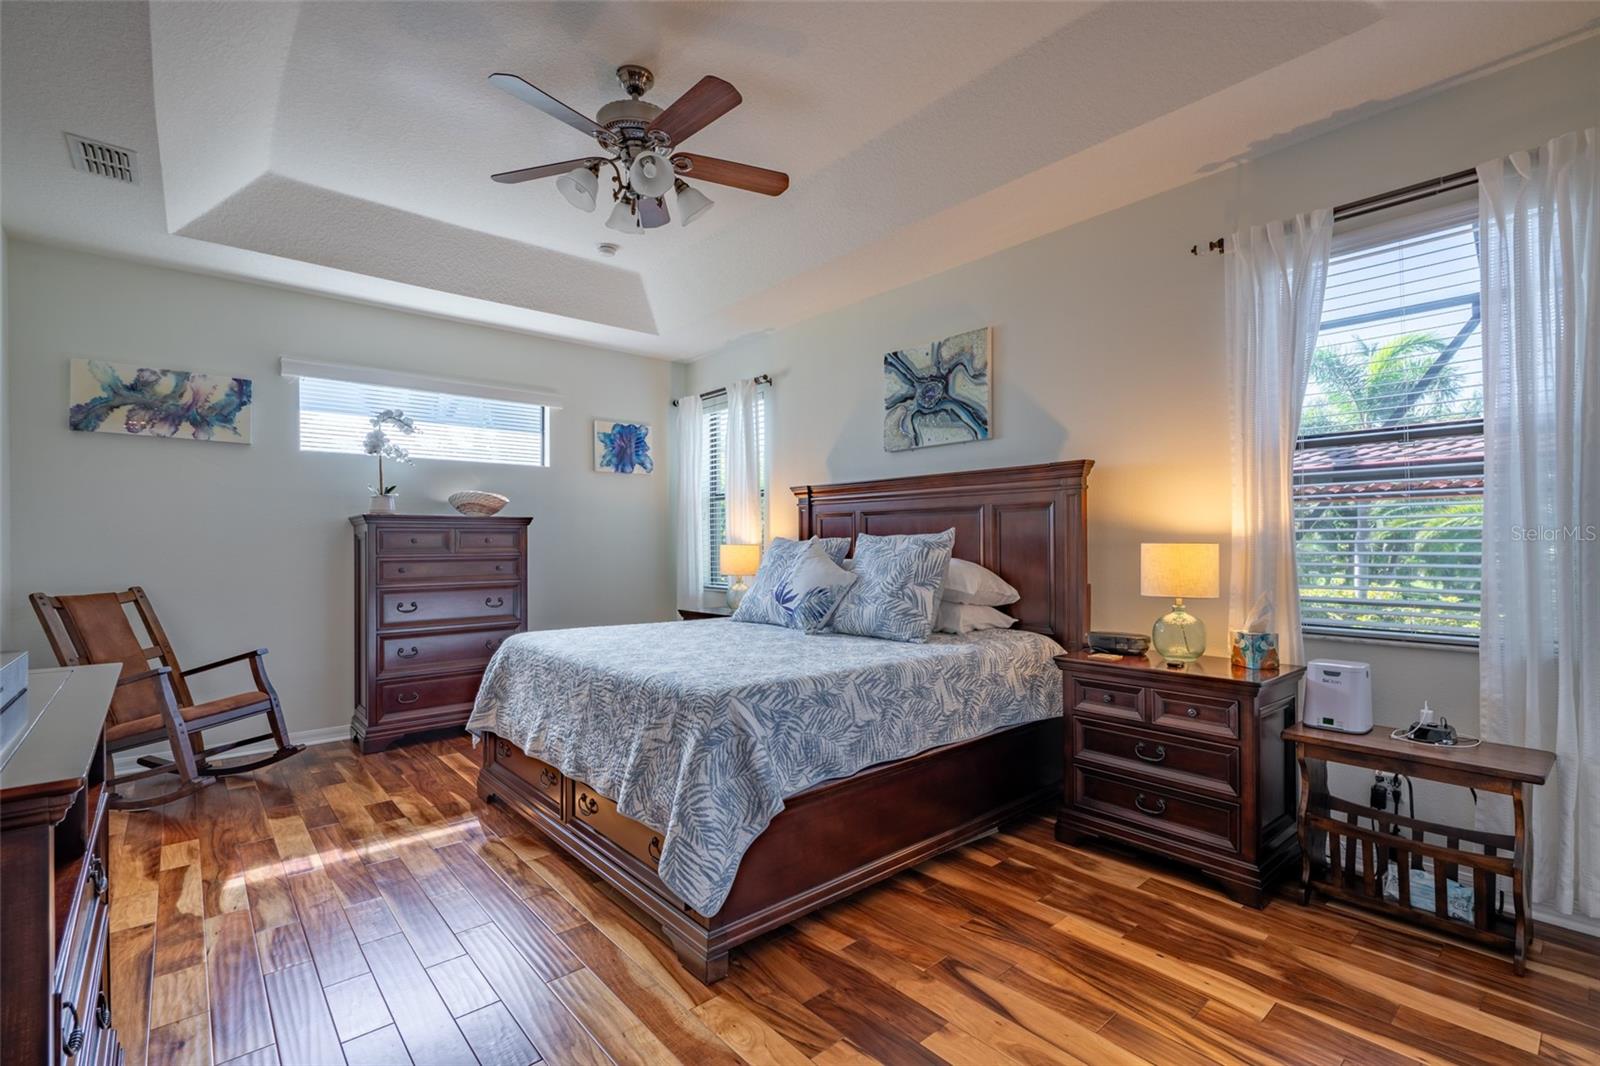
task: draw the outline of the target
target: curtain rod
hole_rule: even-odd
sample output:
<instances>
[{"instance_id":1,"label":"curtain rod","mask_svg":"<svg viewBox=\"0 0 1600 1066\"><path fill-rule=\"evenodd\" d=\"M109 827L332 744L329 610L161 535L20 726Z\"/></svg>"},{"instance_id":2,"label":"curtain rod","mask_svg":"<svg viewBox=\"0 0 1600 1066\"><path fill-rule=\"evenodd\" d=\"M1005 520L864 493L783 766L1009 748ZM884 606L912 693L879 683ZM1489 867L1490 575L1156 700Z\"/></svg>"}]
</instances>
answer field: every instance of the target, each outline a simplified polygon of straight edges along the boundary
<instances>
[{"instance_id":1,"label":"curtain rod","mask_svg":"<svg viewBox=\"0 0 1600 1066\"><path fill-rule=\"evenodd\" d=\"M770 386L773 380L769 374L761 374L753 377L753 381L757 386L764 385ZM726 392L726 387L720 387L700 394L700 399L706 399L717 395ZM671 401L672 406L676 407L680 404L676 398Z\"/></svg>"},{"instance_id":2,"label":"curtain rod","mask_svg":"<svg viewBox=\"0 0 1600 1066\"><path fill-rule=\"evenodd\" d=\"M1476 169L1467 169L1336 206L1333 210L1334 221L1339 222L1477 185ZM1225 254L1225 237L1208 241L1206 251ZM1190 254L1198 256L1201 250L1197 243L1189 249Z\"/></svg>"}]
</instances>

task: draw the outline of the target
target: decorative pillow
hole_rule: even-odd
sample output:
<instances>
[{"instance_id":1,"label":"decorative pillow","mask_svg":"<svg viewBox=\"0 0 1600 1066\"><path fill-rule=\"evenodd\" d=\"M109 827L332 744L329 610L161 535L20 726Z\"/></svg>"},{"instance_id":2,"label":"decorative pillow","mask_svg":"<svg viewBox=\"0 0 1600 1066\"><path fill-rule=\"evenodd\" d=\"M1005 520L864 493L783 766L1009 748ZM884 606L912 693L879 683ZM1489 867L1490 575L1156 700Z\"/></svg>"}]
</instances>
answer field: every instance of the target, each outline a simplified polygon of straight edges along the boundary
<instances>
[{"instance_id":1,"label":"decorative pillow","mask_svg":"<svg viewBox=\"0 0 1600 1066\"><path fill-rule=\"evenodd\" d=\"M880 537L867 534L857 535L854 572L860 578L838 609L830 626L835 632L907 642L924 642L932 630L955 536L954 528L938 534L917 534Z\"/></svg>"},{"instance_id":2,"label":"decorative pillow","mask_svg":"<svg viewBox=\"0 0 1600 1066\"><path fill-rule=\"evenodd\" d=\"M941 598L948 602L996 607L1016 603L1020 598L1020 593L997 574L977 564L952 557Z\"/></svg>"},{"instance_id":3,"label":"decorative pillow","mask_svg":"<svg viewBox=\"0 0 1600 1066\"><path fill-rule=\"evenodd\" d=\"M823 631L850 589L858 580L858 576L836 564L821 543L813 541L807 547L786 578L780 582L773 594L774 601L784 613L790 628L800 629L809 634Z\"/></svg>"},{"instance_id":4,"label":"decorative pillow","mask_svg":"<svg viewBox=\"0 0 1600 1066\"><path fill-rule=\"evenodd\" d=\"M947 598L940 602L935 627L936 632L959 634L982 630L1010 628L1017 623L1015 618L990 606L952 602Z\"/></svg>"},{"instance_id":5,"label":"decorative pillow","mask_svg":"<svg viewBox=\"0 0 1600 1066\"><path fill-rule=\"evenodd\" d=\"M757 573L751 582L750 587L732 616L733 621L789 626L788 615L774 599L775 591L789 576L810 545L819 545L831 560L837 563L845 557L850 545L848 538L813 539L804 543L781 537L772 540L765 550Z\"/></svg>"}]
</instances>

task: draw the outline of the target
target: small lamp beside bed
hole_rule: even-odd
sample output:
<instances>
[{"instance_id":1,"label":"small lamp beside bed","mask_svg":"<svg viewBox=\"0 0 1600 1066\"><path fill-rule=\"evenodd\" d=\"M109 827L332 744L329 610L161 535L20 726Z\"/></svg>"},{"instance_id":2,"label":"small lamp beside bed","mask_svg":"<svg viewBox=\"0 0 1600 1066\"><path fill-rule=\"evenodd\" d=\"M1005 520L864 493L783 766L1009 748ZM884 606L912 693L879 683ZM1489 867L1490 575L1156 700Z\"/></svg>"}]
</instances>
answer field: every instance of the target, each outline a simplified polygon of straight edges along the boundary
<instances>
[{"instance_id":1,"label":"small lamp beside bed","mask_svg":"<svg viewBox=\"0 0 1600 1066\"><path fill-rule=\"evenodd\" d=\"M1183 597L1216 598L1220 593L1220 550L1217 544L1187 543L1143 543L1141 547L1141 594L1150 597L1170 597L1174 600L1171 610L1154 623L1151 640L1157 652L1175 668L1199 660L1206 649L1206 632L1201 620L1188 612Z\"/></svg>"},{"instance_id":2,"label":"small lamp beside bed","mask_svg":"<svg viewBox=\"0 0 1600 1066\"><path fill-rule=\"evenodd\" d=\"M761 551L760 546L755 544L724 544L719 547L719 571L732 579L726 595L729 608L736 609L749 588L743 579L758 573Z\"/></svg>"}]
</instances>

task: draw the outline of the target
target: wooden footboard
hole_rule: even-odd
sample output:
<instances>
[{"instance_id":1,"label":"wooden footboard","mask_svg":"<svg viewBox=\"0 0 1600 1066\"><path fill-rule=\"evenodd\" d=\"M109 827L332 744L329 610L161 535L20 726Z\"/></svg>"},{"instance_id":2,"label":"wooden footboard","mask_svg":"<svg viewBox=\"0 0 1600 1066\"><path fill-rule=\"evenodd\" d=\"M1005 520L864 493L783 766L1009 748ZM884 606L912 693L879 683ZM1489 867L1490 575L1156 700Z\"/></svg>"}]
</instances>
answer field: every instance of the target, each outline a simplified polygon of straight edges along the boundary
<instances>
[{"instance_id":1,"label":"wooden footboard","mask_svg":"<svg viewBox=\"0 0 1600 1066\"><path fill-rule=\"evenodd\" d=\"M1008 729L870 768L852 776L818 785L788 800L786 808L746 852L727 901L717 915L702 916L673 895L655 873L662 842L658 833L618 813L614 805L583 782L568 778L494 734L485 734L477 791L487 800L497 800L516 812L656 920L689 970L708 983L726 975L729 951L741 943L928 858L990 832L1002 822L1058 796L1062 762L1062 719L1054 718Z\"/></svg>"}]
</instances>

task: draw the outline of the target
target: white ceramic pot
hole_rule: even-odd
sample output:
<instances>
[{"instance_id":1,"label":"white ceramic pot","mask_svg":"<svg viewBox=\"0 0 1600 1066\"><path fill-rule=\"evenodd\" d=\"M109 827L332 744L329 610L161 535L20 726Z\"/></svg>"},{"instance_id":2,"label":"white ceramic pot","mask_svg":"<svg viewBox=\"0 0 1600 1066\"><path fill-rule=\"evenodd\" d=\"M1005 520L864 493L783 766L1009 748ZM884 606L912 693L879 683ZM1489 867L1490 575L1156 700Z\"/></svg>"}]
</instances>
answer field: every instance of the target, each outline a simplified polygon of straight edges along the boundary
<instances>
[{"instance_id":1,"label":"white ceramic pot","mask_svg":"<svg viewBox=\"0 0 1600 1066\"><path fill-rule=\"evenodd\" d=\"M386 495L372 495L368 513L396 513L398 509L397 504L397 494L390 494Z\"/></svg>"}]
</instances>

